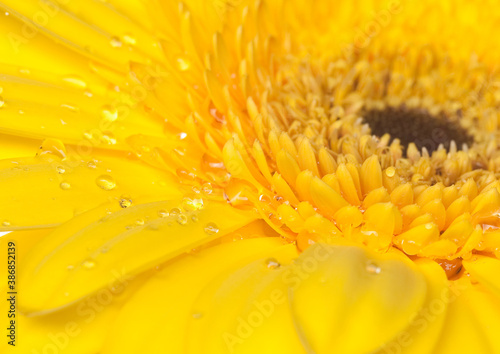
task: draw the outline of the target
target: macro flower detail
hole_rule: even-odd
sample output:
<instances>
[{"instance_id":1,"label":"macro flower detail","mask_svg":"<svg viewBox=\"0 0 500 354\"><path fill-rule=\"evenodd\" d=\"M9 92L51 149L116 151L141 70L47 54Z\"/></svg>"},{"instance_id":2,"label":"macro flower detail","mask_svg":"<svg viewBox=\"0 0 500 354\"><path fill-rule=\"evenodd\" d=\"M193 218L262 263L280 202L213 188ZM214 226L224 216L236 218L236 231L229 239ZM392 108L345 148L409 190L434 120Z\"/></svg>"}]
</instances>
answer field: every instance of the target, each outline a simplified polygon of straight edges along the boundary
<instances>
[{"instance_id":1,"label":"macro flower detail","mask_svg":"<svg viewBox=\"0 0 500 354\"><path fill-rule=\"evenodd\" d=\"M419 353L500 353L500 280L500 185L499 112L500 92L498 68L500 48L492 38L500 18L500 7L492 1L420 2L368 0L345 1L263 0L164 0L0 0L2 31L0 69L0 226L2 246L16 244L16 302L3 304L16 316L6 349L26 353Z\"/></svg>"}]
</instances>

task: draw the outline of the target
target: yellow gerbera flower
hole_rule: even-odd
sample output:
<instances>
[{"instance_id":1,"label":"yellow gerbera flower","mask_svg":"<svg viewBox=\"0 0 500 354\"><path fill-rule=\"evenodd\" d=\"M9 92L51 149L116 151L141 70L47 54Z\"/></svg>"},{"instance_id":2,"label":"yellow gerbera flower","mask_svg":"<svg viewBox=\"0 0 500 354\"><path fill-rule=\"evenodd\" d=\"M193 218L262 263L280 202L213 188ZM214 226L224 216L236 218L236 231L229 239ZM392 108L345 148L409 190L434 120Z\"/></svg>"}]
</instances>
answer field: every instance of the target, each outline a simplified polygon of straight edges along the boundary
<instances>
[{"instance_id":1,"label":"yellow gerbera flower","mask_svg":"<svg viewBox=\"0 0 500 354\"><path fill-rule=\"evenodd\" d=\"M500 46L494 37L500 18L500 6L492 0L464 1L353 0L349 1L248 0L1 0L0 117L0 225L3 263L2 278L4 349L19 353L423 353L500 353L500 226L499 72Z\"/></svg>"}]
</instances>

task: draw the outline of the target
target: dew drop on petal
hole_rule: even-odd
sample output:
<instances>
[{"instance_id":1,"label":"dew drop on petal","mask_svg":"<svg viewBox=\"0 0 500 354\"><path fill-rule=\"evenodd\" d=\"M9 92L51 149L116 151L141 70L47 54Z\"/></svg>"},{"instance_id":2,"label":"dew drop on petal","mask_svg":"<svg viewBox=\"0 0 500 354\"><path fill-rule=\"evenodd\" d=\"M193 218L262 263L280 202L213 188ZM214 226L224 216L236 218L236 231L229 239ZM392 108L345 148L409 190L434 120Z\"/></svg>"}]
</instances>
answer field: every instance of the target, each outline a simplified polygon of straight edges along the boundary
<instances>
[{"instance_id":1,"label":"dew drop on petal","mask_svg":"<svg viewBox=\"0 0 500 354\"><path fill-rule=\"evenodd\" d=\"M189 60L186 59L182 57L178 57L177 60L177 65L180 71L185 71L189 69L191 64L190 64Z\"/></svg>"},{"instance_id":2,"label":"dew drop on petal","mask_svg":"<svg viewBox=\"0 0 500 354\"><path fill-rule=\"evenodd\" d=\"M3 227L7 227L11 226L11 223L8 221L3 221L2 224Z\"/></svg>"},{"instance_id":3,"label":"dew drop on petal","mask_svg":"<svg viewBox=\"0 0 500 354\"><path fill-rule=\"evenodd\" d=\"M114 145L118 142L117 141L113 133L109 132L103 132L103 134L101 137L101 141L109 145Z\"/></svg>"},{"instance_id":4,"label":"dew drop on petal","mask_svg":"<svg viewBox=\"0 0 500 354\"><path fill-rule=\"evenodd\" d=\"M95 261L88 259L89 260L85 260L82 264L84 268L89 269L90 269L94 268L96 264Z\"/></svg>"},{"instance_id":5,"label":"dew drop on petal","mask_svg":"<svg viewBox=\"0 0 500 354\"><path fill-rule=\"evenodd\" d=\"M66 171L64 167L62 166L57 166L56 169L59 174L64 174Z\"/></svg>"},{"instance_id":6,"label":"dew drop on petal","mask_svg":"<svg viewBox=\"0 0 500 354\"><path fill-rule=\"evenodd\" d=\"M158 211L158 216L161 218L165 218L169 216L169 212L163 209L162 209Z\"/></svg>"},{"instance_id":7,"label":"dew drop on petal","mask_svg":"<svg viewBox=\"0 0 500 354\"><path fill-rule=\"evenodd\" d=\"M204 185L203 183L202 189L203 193L207 194L205 195L210 195L213 191L211 183L205 183Z\"/></svg>"},{"instance_id":8,"label":"dew drop on petal","mask_svg":"<svg viewBox=\"0 0 500 354\"><path fill-rule=\"evenodd\" d=\"M61 182L60 184L60 188L64 190L69 190L71 187L70 183L66 182Z\"/></svg>"},{"instance_id":9,"label":"dew drop on petal","mask_svg":"<svg viewBox=\"0 0 500 354\"><path fill-rule=\"evenodd\" d=\"M132 204L132 200L126 197L122 197L119 201L121 208L127 208L131 206Z\"/></svg>"},{"instance_id":10,"label":"dew drop on petal","mask_svg":"<svg viewBox=\"0 0 500 354\"><path fill-rule=\"evenodd\" d=\"M198 216L194 215L192 215L191 218L192 221L196 223L197 222L199 221Z\"/></svg>"},{"instance_id":11,"label":"dew drop on petal","mask_svg":"<svg viewBox=\"0 0 500 354\"><path fill-rule=\"evenodd\" d=\"M202 199L197 199L185 198L184 197L182 206L184 210L189 211L194 211L203 209L204 204Z\"/></svg>"},{"instance_id":12,"label":"dew drop on petal","mask_svg":"<svg viewBox=\"0 0 500 354\"><path fill-rule=\"evenodd\" d=\"M219 231L219 230L218 226L214 223L208 223L204 228L205 233L206 233L209 235L214 235L218 233Z\"/></svg>"},{"instance_id":13,"label":"dew drop on petal","mask_svg":"<svg viewBox=\"0 0 500 354\"><path fill-rule=\"evenodd\" d=\"M396 171L394 167L391 167L387 168L385 172L388 177L393 177L395 175Z\"/></svg>"},{"instance_id":14,"label":"dew drop on petal","mask_svg":"<svg viewBox=\"0 0 500 354\"><path fill-rule=\"evenodd\" d=\"M5 104L5 102L2 96L0 96L0 108L2 108Z\"/></svg>"},{"instance_id":15,"label":"dew drop on petal","mask_svg":"<svg viewBox=\"0 0 500 354\"><path fill-rule=\"evenodd\" d=\"M102 175L96 178L96 184L102 189L107 191L112 190L116 187L116 183L112 176L106 175Z\"/></svg>"},{"instance_id":16,"label":"dew drop on petal","mask_svg":"<svg viewBox=\"0 0 500 354\"><path fill-rule=\"evenodd\" d=\"M126 34L123 36L123 40L126 44L131 45L136 45L137 42L135 38L130 34Z\"/></svg>"},{"instance_id":17,"label":"dew drop on petal","mask_svg":"<svg viewBox=\"0 0 500 354\"><path fill-rule=\"evenodd\" d=\"M269 269L276 269L280 267L282 265L274 258L269 258L265 260L265 266Z\"/></svg>"},{"instance_id":18,"label":"dew drop on petal","mask_svg":"<svg viewBox=\"0 0 500 354\"><path fill-rule=\"evenodd\" d=\"M170 210L170 215L175 216L180 214L181 212L182 211L178 208L174 208Z\"/></svg>"},{"instance_id":19,"label":"dew drop on petal","mask_svg":"<svg viewBox=\"0 0 500 354\"><path fill-rule=\"evenodd\" d=\"M113 48L117 48L122 47L123 44L119 37L114 36L112 37L111 38L110 43Z\"/></svg>"},{"instance_id":20,"label":"dew drop on petal","mask_svg":"<svg viewBox=\"0 0 500 354\"><path fill-rule=\"evenodd\" d=\"M109 105L104 105L101 112L101 117L106 120L112 122L116 121L118 117L118 110L115 108Z\"/></svg>"},{"instance_id":21,"label":"dew drop on petal","mask_svg":"<svg viewBox=\"0 0 500 354\"><path fill-rule=\"evenodd\" d=\"M203 316L203 314L199 312L194 313L192 315L193 319L201 319Z\"/></svg>"},{"instance_id":22,"label":"dew drop on petal","mask_svg":"<svg viewBox=\"0 0 500 354\"><path fill-rule=\"evenodd\" d=\"M187 216L183 214L181 214L177 216L177 222L181 225L186 225L188 221L188 220Z\"/></svg>"},{"instance_id":23,"label":"dew drop on petal","mask_svg":"<svg viewBox=\"0 0 500 354\"><path fill-rule=\"evenodd\" d=\"M376 264L371 262L367 264L366 269L368 273L373 274L380 274L381 272L381 268Z\"/></svg>"},{"instance_id":24,"label":"dew drop on petal","mask_svg":"<svg viewBox=\"0 0 500 354\"><path fill-rule=\"evenodd\" d=\"M65 77L62 79L66 84L67 82L70 86L82 89L85 89L87 86L86 82L80 78L76 77Z\"/></svg>"}]
</instances>

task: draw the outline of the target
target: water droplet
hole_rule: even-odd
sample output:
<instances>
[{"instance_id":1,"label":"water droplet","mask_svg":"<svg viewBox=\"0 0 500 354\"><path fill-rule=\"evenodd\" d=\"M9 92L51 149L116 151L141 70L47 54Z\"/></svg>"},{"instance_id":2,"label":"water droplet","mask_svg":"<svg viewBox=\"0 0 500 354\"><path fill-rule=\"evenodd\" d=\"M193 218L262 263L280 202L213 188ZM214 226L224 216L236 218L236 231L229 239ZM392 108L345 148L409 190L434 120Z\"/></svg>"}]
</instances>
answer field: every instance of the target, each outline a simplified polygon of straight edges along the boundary
<instances>
[{"instance_id":1,"label":"water droplet","mask_svg":"<svg viewBox=\"0 0 500 354\"><path fill-rule=\"evenodd\" d=\"M192 221L196 223L196 222L200 221L199 220L198 216L194 215L192 215L191 218Z\"/></svg>"},{"instance_id":2,"label":"water droplet","mask_svg":"<svg viewBox=\"0 0 500 354\"><path fill-rule=\"evenodd\" d=\"M199 312L194 313L192 315L193 319L201 319L203 316L203 314Z\"/></svg>"},{"instance_id":3,"label":"water droplet","mask_svg":"<svg viewBox=\"0 0 500 354\"><path fill-rule=\"evenodd\" d=\"M393 177L395 175L396 171L394 167L391 167L387 168L385 172L388 177Z\"/></svg>"},{"instance_id":4,"label":"water droplet","mask_svg":"<svg viewBox=\"0 0 500 354\"><path fill-rule=\"evenodd\" d=\"M140 225L139 226L146 224L145 223L144 219L137 219L136 221L136 225Z\"/></svg>"},{"instance_id":5,"label":"water droplet","mask_svg":"<svg viewBox=\"0 0 500 354\"><path fill-rule=\"evenodd\" d=\"M377 265L375 263L371 263L371 262L367 264L366 269L368 273L373 274L380 274L381 272L381 268Z\"/></svg>"},{"instance_id":6,"label":"water droplet","mask_svg":"<svg viewBox=\"0 0 500 354\"><path fill-rule=\"evenodd\" d=\"M136 45L136 40L132 35L128 34L127 34L123 36L123 41L127 44L132 45Z\"/></svg>"},{"instance_id":7,"label":"water droplet","mask_svg":"<svg viewBox=\"0 0 500 354\"><path fill-rule=\"evenodd\" d=\"M66 77L62 79L64 80L63 81L69 84L74 87L82 89L85 89L87 86L86 82L83 80L77 77Z\"/></svg>"},{"instance_id":8,"label":"water droplet","mask_svg":"<svg viewBox=\"0 0 500 354\"><path fill-rule=\"evenodd\" d=\"M95 261L88 259L89 260L85 260L82 264L84 268L89 269L90 269L94 268L96 264Z\"/></svg>"},{"instance_id":9,"label":"water droplet","mask_svg":"<svg viewBox=\"0 0 500 354\"><path fill-rule=\"evenodd\" d=\"M209 235L214 235L218 233L219 232L219 228L218 227L215 223L209 223L205 226L204 231Z\"/></svg>"},{"instance_id":10,"label":"water droplet","mask_svg":"<svg viewBox=\"0 0 500 354\"><path fill-rule=\"evenodd\" d=\"M97 176L96 183L97 185L104 190L108 191L113 189L116 187L116 183L112 176L106 175L102 175L98 177Z\"/></svg>"},{"instance_id":11,"label":"water droplet","mask_svg":"<svg viewBox=\"0 0 500 354\"><path fill-rule=\"evenodd\" d=\"M123 208L127 208L131 206L132 204L132 200L127 198L121 198L119 202L120 206Z\"/></svg>"},{"instance_id":12,"label":"water droplet","mask_svg":"<svg viewBox=\"0 0 500 354\"><path fill-rule=\"evenodd\" d=\"M98 166L97 165L96 161L89 161L87 164L88 168L94 169Z\"/></svg>"},{"instance_id":13,"label":"water droplet","mask_svg":"<svg viewBox=\"0 0 500 354\"><path fill-rule=\"evenodd\" d=\"M118 142L117 141L115 137L112 133L108 131L109 132L103 132L103 134L101 137L101 141L109 145L114 145Z\"/></svg>"},{"instance_id":14,"label":"water droplet","mask_svg":"<svg viewBox=\"0 0 500 354\"><path fill-rule=\"evenodd\" d=\"M59 174L64 174L66 171L64 167L62 166L57 166L56 169Z\"/></svg>"},{"instance_id":15,"label":"water droplet","mask_svg":"<svg viewBox=\"0 0 500 354\"><path fill-rule=\"evenodd\" d=\"M60 188L64 190L69 190L71 187L70 183L66 182L61 182L60 184Z\"/></svg>"},{"instance_id":16,"label":"water droplet","mask_svg":"<svg viewBox=\"0 0 500 354\"><path fill-rule=\"evenodd\" d=\"M179 215L181 212L182 211L178 208L174 208L170 210L170 215L173 216Z\"/></svg>"},{"instance_id":17,"label":"water droplet","mask_svg":"<svg viewBox=\"0 0 500 354\"><path fill-rule=\"evenodd\" d=\"M113 48L117 48L122 47L123 43L122 42L118 37L115 36L111 38L110 43Z\"/></svg>"},{"instance_id":18,"label":"water droplet","mask_svg":"<svg viewBox=\"0 0 500 354\"><path fill-rule=\"evenodd\" d=\"M2 108L5 104L5 102L2 96L0 96L0 108Z\"/></svg>"},{"instance_id":19,"label":"water droplet","mask_svg":"<svg viewBox=\"0 0 500 354\"><path fill-rule=\"evenodd\" d=\"M269 258L265 260L265 265L267 268L272 270L275 269L279 268L282 265L274 258Z\"/></svg>"},{"instance_id":20,"label":"water droplet","mask_svg":"<svg viewBox=\"0 0 500 354\"><path fill-rule=\"evenodd\" d=\"M108 121L113 122L117 120L118 116L118 110L115 108L109 105L104 105L106 106L103 106L101 113L102 118Z\"/></svg>"},{"instance_id":21,"label":"water droplet","mask_svg":"<svg viewBox=\"0 0 500 354\"><path fill-rule=\"evenodd\" d=\"M169 212L163 209L162 209L158 211L158 216L161 218L165 218L169 216Z\"/></svg>"},{"instance_id":22,"label":"water droplet","mask_svg":"<svg viewBox=\"0 0 500 354\"><path fill-rule=\"evenodd\" d=\"M7 227L11 226L11 223L8 221L3 221L2 224L3 227Z\"/></svg>"},{"instance_id":23,"label":"water droplet","mask_svg":"<svg viewBox=\"0 0 500 354\"><path fill-rule=\"evenodd\" d=\"M209 182L206 183L202 185L202 189L203 193L208 194L206 195L210 195L213 191L211 183L207 183Z\"/></svg>"},{"instance_id":24,"label":"water droplet","mask_svg":"<svg viewBox=\"0 0 500 354\"><path fill-rule=\"evenodd\" d=\"M197 199L185 198L184 197L182 206L184 210L189 211L194 211L203 209L204 204L202 199Z\"/></svg>"},{"instance_id":25,"label":"water droplet","mask_svg":"<svg viewBox=\"0 0 500 354\"><path fill-rule=\"evenodd\" d=\"M188 221L188 220L187 216L183 214L181 214L177 216L177 222L181 225L186 225Z\"/></svg>"},{"instance_id":26,"label":"water droplet","mask_svg":"<svg viewBox=\"0 0 500 354\"><path fill-rule=\"evenodd\" d=\"M180 71L185 71L189 69L191 64L190 63L188 60L182 57L178 57L177 60L177 65Z\"/></svg>"}]
</instances>

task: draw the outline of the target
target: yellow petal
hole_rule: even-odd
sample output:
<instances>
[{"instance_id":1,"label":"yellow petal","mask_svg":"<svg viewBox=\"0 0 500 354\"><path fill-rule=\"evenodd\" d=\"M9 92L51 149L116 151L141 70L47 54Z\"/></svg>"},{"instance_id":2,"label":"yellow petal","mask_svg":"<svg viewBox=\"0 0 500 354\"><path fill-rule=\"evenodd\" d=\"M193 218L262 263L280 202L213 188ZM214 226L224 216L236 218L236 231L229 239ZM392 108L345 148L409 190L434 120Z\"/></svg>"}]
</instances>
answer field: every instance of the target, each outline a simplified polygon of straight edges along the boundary
<instances>
[{"instance_id":1,"label":"yellow petal","mask_svg":"<svg viewBox=\"0 0 500 354\"><path fill-rule=\"evenodd\" d=\"M227 243L184 256L174 263L165 265L133 296L120 313L102 353L120 353L145 351L145 345L149 346L151 353L158 352L180 353L189 339L184 336L189 320L198 310L192 306L202 290L215 278L230 271L234 271L258 259L265 258L274 254L283 246L279 238L259 238L249 240ZM148 321L141 326L137 326L137 318L148 313ZM152 338L146 342L142 339L146 336ZM224 262L220 262L220 258L224 258Z\"/></svg>"},{"instance_id":2,"label":"yellow petal","mask_svg":"<svg viewBox=\"0 0 500 354\"><path fill-rule=\"evenodd\" d=\"M464 260L463 264L466 269L475 279L479 280L482 284L490 289L494 293L500 296L500 279L498 275L500 271L500 260L490 257L479 255L475 255L469 260Z\"/></svg>"},{"instance_id":3,"label":"yellow petal","mask_svg":"<svg viewBox=\"0 0 500 354\"><path fill-rule=\"evenodd\" d=\"M27 313L37 313L51 311L67 305L92 293L112 282L116 272L120 272L126 275L136 274L200 245L230 232L249 223L254 215L240 212L226 204L211 202L191 204L186 206L185 201L175 200L168 202L157 202L130 207L108 215L107 207L99 208L78 216L56 230L39 245L36 251L32 252L30 260L23 265L22 279L18 280L24 294L19 307ZM146 241L149 247L143 246Z\"/></svg>"},{"instance_id":4,"label":"yellow petal","mask_svg":"<svg viewBox=\"0 0 500 354\"><path fill-rule=\"evenodd\" d=\"M304 252L296 263L291 296L294 321L308 351L319 353L368 353L377 349L409 325L415 314L421 307L426 297L426 284L423 276L419 273L414 264L403 256L393 253L379 256L358 247L314 245Z\"/></svg>"},{"instance_id":5,"label":"yellow petal","mask_svg":"<svg viewBox=\"0 0 500 354\"><path fill-rule=\"evenodd\" d=\"M0 160L0 179L2 186L2 197L4 202L0 204L0 211L4 224L0 224L0 229L16 229L54 226L71 219L74 215L90 209L109 201L114 201L117 205L124 195L127 200L145 198L165 198L178 197L179 193L172 178L166 173L154 169L146 165L125 157L106 155L100 160L89 158L85 155L71 156L63 160L50 154L31 158Z\"/></svg>"}]
</instances>

